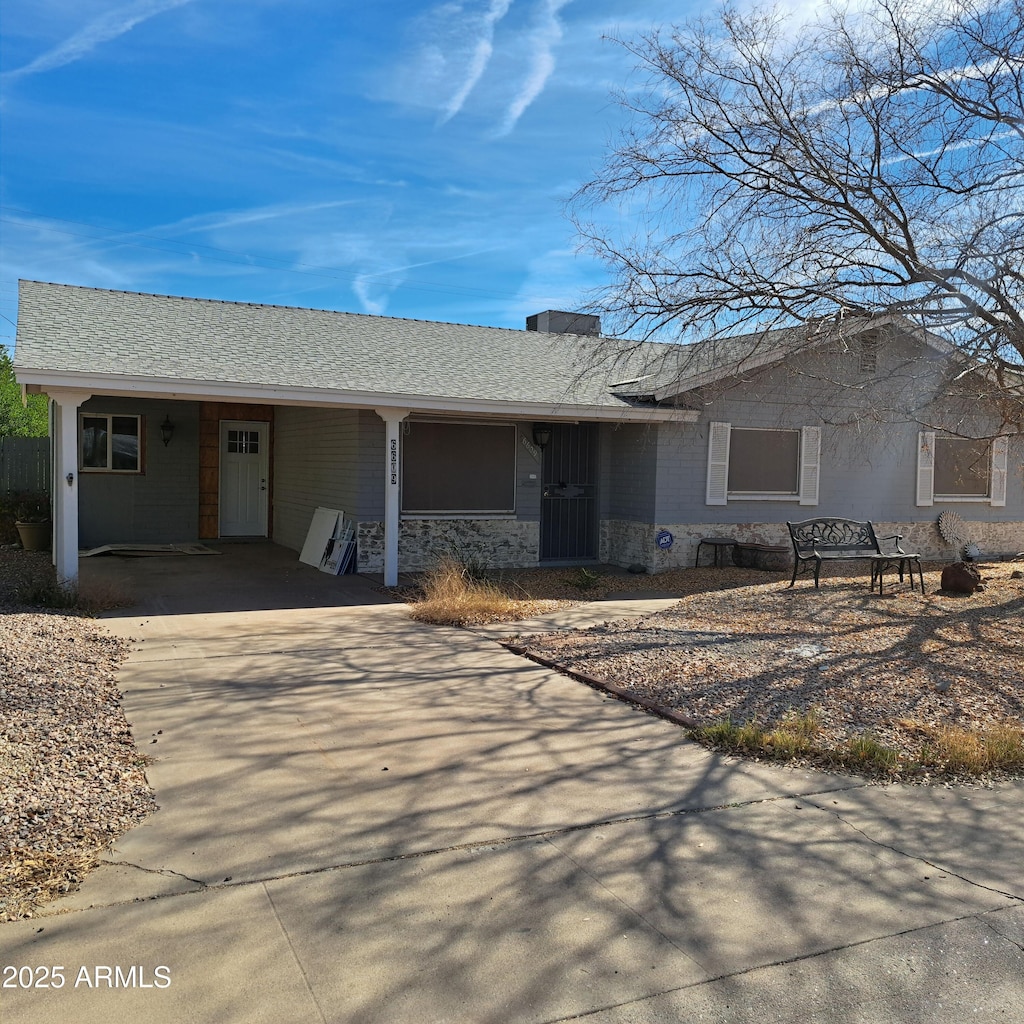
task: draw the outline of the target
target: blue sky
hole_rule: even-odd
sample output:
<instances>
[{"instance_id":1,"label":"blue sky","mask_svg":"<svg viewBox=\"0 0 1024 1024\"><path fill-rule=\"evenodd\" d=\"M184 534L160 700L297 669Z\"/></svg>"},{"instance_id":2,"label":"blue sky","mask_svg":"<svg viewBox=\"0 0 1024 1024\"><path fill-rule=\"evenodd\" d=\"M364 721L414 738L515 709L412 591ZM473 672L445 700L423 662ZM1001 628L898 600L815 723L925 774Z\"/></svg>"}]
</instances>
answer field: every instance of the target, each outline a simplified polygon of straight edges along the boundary
<instances>
[{"instance_id":1,"label":"blue sky","mask_svg":"<svg viewBox=\"0 0 1024 1024\"><path fill-rule=\"evenodd\" d=\"M633 61L604 35L632 36L690 13L686 0L478 0L441 3L363 0L5 0L0 47L3 122L0 188L0 342L12 343L18 277L93 286L519 327L528 314L550 308L572 308L605 279L602 267L575 252L574 230L564 214L564 199L594 172L622 116L610 94L627 83Z\"/></svg>"}]
</instances>

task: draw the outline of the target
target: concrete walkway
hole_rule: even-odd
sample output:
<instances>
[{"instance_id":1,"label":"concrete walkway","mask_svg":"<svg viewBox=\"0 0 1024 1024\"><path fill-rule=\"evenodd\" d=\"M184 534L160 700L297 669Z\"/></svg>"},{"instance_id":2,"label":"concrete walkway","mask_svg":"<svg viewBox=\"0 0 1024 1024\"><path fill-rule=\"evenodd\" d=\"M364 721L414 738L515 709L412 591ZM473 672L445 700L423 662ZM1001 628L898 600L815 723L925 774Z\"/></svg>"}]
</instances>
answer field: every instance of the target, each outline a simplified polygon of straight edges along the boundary
<instances>
[{"instance_id":1,"label":"concrete walkway","mask_svg":"<svg viewBox=\"0 0 1024 1024\"><path fill-rule=\"evenodd\" d=\"M120 679L139 749L157 758L148 770L160 807L52 916L0 926L2 965L63 968L63 988L0 987L0 1020L35 1024L131 1021L389 1024L554 1022L777 1021L893 1022L1024 1021L1024 786L956 790L868 786L854 779L732 762L686 741L678 729L503 650L492 634L420 626L363 581L340 581L294 566L292 579L213 584L226 564L197 558L132 561L139 610L106 623L137 642ZM623 612L619 603L556 614L562 625ZM232 595L248 594L247 611L220 611ZM641 600L625 607L639 613L659 606Z\"/></svg>"}]
</instances>

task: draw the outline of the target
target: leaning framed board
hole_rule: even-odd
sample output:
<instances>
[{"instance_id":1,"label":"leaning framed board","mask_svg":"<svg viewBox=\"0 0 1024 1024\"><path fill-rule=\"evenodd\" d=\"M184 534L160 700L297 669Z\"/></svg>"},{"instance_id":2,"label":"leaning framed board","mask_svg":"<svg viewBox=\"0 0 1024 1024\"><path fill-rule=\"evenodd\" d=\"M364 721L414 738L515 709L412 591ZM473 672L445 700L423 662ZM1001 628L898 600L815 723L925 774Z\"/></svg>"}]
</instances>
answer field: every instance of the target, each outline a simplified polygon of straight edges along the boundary
<instances>
[{"instance_id":1,"label":"leaning framed board","mask_svg":"<svg viewBox=\"0 0 1024 1024\"><path fill-rule=\"evenodd\" d=\"M299 561L312 566L319 568L324 560L324 555L331 541L336 535L339 519L343 518L343 513L338 510L319 507L315 510L309 526L304 544L299 556Z\"/></svg>"},{"instance_id":2,"label":"leaning framed board","mask_svg":"<svg viewBox=\"0 0 1024 1024\"><path fill-rule=\"evenodd\" d=\"M314 512L299 559L303 563L313 566L324 572L335 575L348 571L354 560L355 550L354 525L341 510L318 507Z\"/></svg>"}]
</instances>

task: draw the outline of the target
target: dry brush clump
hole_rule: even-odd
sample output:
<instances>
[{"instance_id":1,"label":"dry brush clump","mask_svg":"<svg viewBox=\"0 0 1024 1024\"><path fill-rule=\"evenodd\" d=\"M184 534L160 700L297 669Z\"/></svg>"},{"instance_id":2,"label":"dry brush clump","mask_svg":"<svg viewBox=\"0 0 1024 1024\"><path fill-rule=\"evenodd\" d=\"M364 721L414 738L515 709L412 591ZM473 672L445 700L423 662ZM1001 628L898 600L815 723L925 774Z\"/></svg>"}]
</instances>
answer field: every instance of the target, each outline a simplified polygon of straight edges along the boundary
<instances>
[{"instance_id":1,"label":"dry brush clump","mask_svg":"<svg viewBox=\"0 0 1024 1024\"><path fill-rule=\"evenodd\" d=\"M421 581L422 598L412 605L410 615L416 620L435 624L462 626L524 618L553 606L551 602L533 600L524 592L518 597L510 595L508 586L492 580L480 578L480 574L455 558L442 558L432 569L425 573Z\"/></svg>"}]
</instances>

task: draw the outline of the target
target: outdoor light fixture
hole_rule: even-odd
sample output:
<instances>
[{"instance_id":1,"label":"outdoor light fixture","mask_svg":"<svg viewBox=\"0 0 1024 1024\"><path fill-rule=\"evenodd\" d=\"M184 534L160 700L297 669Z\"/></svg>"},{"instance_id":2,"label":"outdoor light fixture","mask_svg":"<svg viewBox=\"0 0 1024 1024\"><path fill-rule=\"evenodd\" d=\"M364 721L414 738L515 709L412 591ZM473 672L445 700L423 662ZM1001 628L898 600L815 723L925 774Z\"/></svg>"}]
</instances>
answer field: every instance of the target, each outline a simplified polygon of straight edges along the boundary
<instances>
[{"instance_id":1,"label":"outdoor light fixture","mask_svg":"<svg viewBox=\"0 0 1024 1024\"><path fill-rule=\"evenodd\" d=\"M160 429L163 445L168 446L172 438L175 428L173 423L169 420L169 415L165 415L165 421L160 425Z\"/></svg>"},{"instance_id":2,"label":"outdoor light fixture","mask_svg":"<svg viewBox=\"0 0 1024 1024\"><path fill-rule=\"evenodd\" d=\"M543 450L550 442L552 432L550 426L543 424L534 424L532 433L534 443L539 449Z\"/></svg>"}]
</instances>

